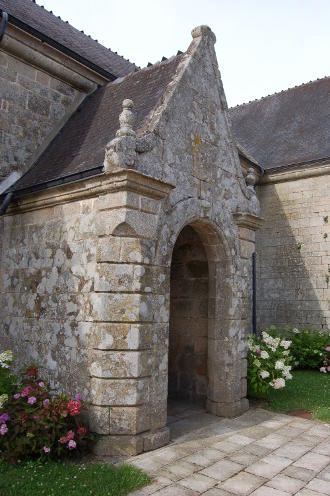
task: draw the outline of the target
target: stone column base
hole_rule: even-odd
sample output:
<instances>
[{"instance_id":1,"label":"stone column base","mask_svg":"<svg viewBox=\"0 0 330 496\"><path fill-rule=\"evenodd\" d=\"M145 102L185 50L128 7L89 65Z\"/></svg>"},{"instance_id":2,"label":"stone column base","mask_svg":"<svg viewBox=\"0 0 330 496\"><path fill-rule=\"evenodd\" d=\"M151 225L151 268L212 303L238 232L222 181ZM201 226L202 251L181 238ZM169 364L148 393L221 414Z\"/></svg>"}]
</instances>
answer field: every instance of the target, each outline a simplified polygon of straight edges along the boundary
<instances>
[{"instance_id":1,"label":"stone column base","mask_svg":"<svg viewBox=\"0 0 330 496\"><path fill-rule=\"evenodd\" d=\"M137 455L145 451L150 451L159 448L168 444L170 437L169 429L166 427L153 433L149 432L136 435L112 435L100 436L93 447L93 452L99 456L130 456Z\"/></svg>"},{"instance_id":2,"label":"stone column base","mask_svg":"<svg viewBox=\"0 0 330 496\"><path fill-rule=\"evenodd\" d=\"M231 418L232 417L236 417L242 414L249 409L249 403L247 398L243 398L237 402L227 403L213 402L212 400L208 399L206 404L206 408L207 412L217 416L227 417Z\"/></svg>"}]
</instances>

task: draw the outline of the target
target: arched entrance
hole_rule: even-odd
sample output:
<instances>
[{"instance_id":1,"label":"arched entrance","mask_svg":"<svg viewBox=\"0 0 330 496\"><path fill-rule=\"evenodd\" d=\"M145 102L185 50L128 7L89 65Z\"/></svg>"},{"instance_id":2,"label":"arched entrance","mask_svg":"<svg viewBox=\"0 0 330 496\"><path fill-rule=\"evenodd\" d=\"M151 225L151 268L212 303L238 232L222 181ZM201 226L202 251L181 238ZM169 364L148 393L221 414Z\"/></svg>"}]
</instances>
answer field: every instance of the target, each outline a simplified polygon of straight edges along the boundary
<instances>
[{"instance_id":1,"label":"arched entrance","mask_svg":"<svg viewBox=\"0 0 330 496\"><path fill-rule=\"evenodd\" d=\"M183 400L205 406L207 394L208 378L207 366L208 344L208 317L209 295L209 271L207 255L199 234L191 225L183 228L176 241L172 256L170 279L170 308L169 341L168 400Z\"/></svg>"}]
</instances>

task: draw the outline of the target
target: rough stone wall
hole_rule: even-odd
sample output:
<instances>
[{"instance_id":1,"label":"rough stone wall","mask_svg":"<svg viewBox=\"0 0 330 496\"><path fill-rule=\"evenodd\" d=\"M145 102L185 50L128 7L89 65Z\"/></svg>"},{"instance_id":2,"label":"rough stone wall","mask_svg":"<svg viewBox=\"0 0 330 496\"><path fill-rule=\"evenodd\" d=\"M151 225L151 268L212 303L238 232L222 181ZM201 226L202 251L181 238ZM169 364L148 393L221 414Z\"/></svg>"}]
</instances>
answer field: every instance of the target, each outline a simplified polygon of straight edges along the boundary
<instances>
[{"instance_id":1,"label":"rough stone wall","mask_svg":"<svg viewBox=\"0 0 330 496\"><path fill-rule=\"evenodd\" d=\"M330 207L329 196L330 178L329 174L303 178L298 176L292 177L283 182L265 184L260 187L258 194L261 205L262 216L265 220L261 229L257 234L256 243L258 266L258 325L260 329L272 324L279 326L291 325L301 327L330 328L330 291L329 287L330 251Z\"/></svg>"},{"instance_id":2,"label":"rough stone wall","mask_svg":"<svg viewBox=\"0 0 330 496\"><path fill-rule=\"evenodd\" d=\"M30 165L30 161L37 149L70 109L75 99L79 95L79 91L59 80L0 50L0 133L1 137L0 168L0 182L14 170L24 173Z\"/></svg>"},{"instance_id":3,"label":"rough stone wall","mask_svg":"<svg viewBox=\"0 0 330 496\"><path fill-rule=\"evenodd\" d=\"M1 281L0 285L2 314L1 319L1 349L13 349L16 366L22 366L34 361L43 367L42 374L56 387L73 394L80 392L84 398L88 398L89 386L87 336L84 324L89 292L93 290L96 252L95 234L89 222L92 200L37 210L18 215L3 217L3 229L1 259Z\"/></svg>"},{"instance_id":4,"label":"rough stone wall","mask_svg":"<svg viewBox=\"0 0 330 496\"><path fill-rule=\"evenodd\" d=\"M208 325L208 294L209 284L207 255L198 234L188 225L181 231L174 248L172 258L170 282L170 312L169 335L169 398L178 399L185 399L204 404L206 399L208 382L207 371Z\"/></svg>"}]
</instances>

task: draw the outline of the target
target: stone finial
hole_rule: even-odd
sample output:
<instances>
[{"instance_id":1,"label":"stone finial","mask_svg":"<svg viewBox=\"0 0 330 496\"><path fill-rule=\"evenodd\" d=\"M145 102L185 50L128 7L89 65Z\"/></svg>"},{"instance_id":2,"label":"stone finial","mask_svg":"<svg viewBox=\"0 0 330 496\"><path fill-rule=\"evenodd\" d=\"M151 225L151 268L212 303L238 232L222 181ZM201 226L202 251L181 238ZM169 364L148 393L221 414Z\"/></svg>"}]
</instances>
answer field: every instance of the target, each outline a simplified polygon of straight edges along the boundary
<instances>
[{"instance_id":1,"label":"stone finial","mask_svg":"<svg viewBox=\"0 0 330 496\"><path fill-rule=\"evenodd\" d=\"M247 186L248 196L251 203L250 202L250 207L252 211L255 215L259 215L260 211L260 206L259 201L256 194L255 187L257 181L257 177L254 169L253 168L249 168L248 172L245 178L246 186Z\"/></svg>"},{"instance_id":2,"label":"stone finial","mask_svg":"<svg viewBox=\"0 0 330 496\"><path fill-rule=\"evenodd\" d=\"M134 106L133 101L129 99L125 99L122 103L122 107L123 109L119 117L120 127L116 133L116 137L106 145L104 165L106 171L110 171L118 168L134 168L136 159L136 134L133 128L135 119L133 110Z\"/></svg>"},{"instance_id":3,"label":"stone finial","mask_svg":"<svg viewBox=\"0 0 330 496\"><path fill-rule=\"evenodd\" d=\"M135 136L136 134L133 128L135 121L135 116L133 111L134 107L133 101L129 99L125 99L122 103L122 107L123 109L119 117L120 127L116 133L116 137L127 136Z\"/></svg>"},{"instance_id":4,"label":"stone finial","mask_svg":"<svg viewBox=\"0 0 330 496\"><path fill-rule=\"evenodd\" d=\"M205 25L195 27L192 31L191 34L194 39L199 37L208 38L214 45L216 41L216 37L215 35L209 26Z\"/></svg>"},{"instance_id":5,"label":"stone finial","mask_svg":"<svg viewBox=\"0 0 330 496\"><path fill-rule=\"evenodd\" d=\"M250 188L254 189L257 179L255 172L253 168L249 168L245 181L246 183L248 188Z\"/></svg>"}]
</instances>

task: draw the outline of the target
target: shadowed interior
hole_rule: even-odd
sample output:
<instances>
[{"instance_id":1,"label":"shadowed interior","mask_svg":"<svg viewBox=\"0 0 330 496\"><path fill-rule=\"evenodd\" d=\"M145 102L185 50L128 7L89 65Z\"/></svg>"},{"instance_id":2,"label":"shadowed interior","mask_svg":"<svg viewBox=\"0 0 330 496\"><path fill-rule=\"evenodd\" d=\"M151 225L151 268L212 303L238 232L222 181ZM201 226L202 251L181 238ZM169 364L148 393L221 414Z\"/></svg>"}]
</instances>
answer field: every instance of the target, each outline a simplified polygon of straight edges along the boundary
<instances>
[{"instance_id":1,"label":"shadowed interior","mask_svg":"<svg viewBox=\"0 0 330 496\"><path fill-rule=\"evenodd\" d=\"M204 404L206 399L208 378L207 371L208 325L208 297L209 275L207 256L204 247L198 234L191 226L186 226L179 235L173 251L171 269L170 327L169 336L169 374L168 395L169 399L180 399L189 400L195 403Z\"/></svg>"}]
</instances>

